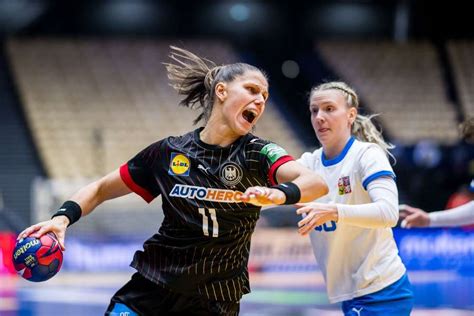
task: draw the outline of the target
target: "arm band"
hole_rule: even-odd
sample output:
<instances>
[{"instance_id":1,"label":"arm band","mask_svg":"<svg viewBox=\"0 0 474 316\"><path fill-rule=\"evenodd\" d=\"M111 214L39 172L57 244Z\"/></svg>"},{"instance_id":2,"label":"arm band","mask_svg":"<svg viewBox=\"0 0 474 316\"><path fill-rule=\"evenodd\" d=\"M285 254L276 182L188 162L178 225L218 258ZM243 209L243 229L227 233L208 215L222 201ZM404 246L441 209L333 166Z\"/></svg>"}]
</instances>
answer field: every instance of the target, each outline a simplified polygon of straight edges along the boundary
<instances>
[{"instance_id":1,"label":"arm band","mask_svg":"<svg viewBox=\"0 0 474 316\"><path fill-rule=\"evenodd\" d=\"M289 205L294 204L299 202L301 198L301 192L298 186L292 182L286 182L273 187L271 188L277 189L281 191L285 194L286 198L285 203L282 204Z\"/></svg>"},{"instance_id":2,"label":"arm band","mask_svg":"<svg viewBox=\"0 0 474 316\"><path fill-rule=\"evenodd\" d=\"M69 220L70 221L68 225L68 227L79 220L81 218L82 214L82 210L79 204L73 201L69 200L70 201L66 201L52 217L53 218L57 216L62 216L60 215L66 216Z\"/></svg>"}]
</instances>

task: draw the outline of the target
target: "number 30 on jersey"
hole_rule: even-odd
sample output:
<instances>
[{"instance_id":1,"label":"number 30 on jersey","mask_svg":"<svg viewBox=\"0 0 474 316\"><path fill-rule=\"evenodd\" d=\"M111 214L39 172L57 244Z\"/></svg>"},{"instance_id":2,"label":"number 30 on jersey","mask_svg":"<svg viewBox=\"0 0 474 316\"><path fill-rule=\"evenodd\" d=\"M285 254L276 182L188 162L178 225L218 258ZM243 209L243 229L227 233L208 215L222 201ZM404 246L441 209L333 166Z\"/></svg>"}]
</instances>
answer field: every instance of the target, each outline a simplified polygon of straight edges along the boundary
<instances>
[{"instance_id":1,"label":"number 30 on jersey","mask_svg":"<svg viewBox=\"0 0 474 316\"><path fill-rule=\"evenodd\" d=\"M335 221L332 221L325 223L322 225L315 227L316 232L317 231L320 231L331 232L336 230L337 228L336 222Z\"/></svg>"}]
</instances>

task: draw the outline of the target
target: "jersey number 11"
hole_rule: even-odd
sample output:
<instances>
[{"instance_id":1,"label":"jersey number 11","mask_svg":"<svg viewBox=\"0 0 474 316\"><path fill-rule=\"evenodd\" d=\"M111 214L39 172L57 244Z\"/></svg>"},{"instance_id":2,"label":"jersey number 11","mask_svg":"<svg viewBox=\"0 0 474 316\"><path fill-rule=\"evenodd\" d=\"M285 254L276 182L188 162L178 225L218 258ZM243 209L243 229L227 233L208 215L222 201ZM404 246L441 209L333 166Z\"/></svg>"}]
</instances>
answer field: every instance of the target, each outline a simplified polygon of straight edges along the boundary
<instances>
[{"instance_id":1,"label":"jersey number 11","mask_svg":"<svg viewBox=\"0 0 474 316\"><path fill-rule=\"evenodd\" d=\"M209 236L209 217L210 217L212 224L212 237L218 237L218 230L219 228L217 220L216 211L213 207L208 209L209 213L209 215L206 214L206 209L204 208L198 208L199 213L202 215L203 223L202 221L202 226L203 232L205 236Z\"/></svg>"}]
</instances>

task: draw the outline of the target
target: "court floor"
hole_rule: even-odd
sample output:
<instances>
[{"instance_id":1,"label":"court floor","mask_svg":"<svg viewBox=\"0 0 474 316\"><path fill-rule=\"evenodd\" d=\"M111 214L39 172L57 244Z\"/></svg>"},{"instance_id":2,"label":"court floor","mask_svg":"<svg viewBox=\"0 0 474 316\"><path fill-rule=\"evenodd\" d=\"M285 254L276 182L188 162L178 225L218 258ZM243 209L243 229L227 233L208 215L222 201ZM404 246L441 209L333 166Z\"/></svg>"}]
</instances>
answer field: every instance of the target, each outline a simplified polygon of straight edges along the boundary
<instances>
[{"instance_id":1,"label":"court floor","mask_svg":"<svg viewBox=\"0 0 474 316\"><path fill-rule=\"evenodd\" d=\"M61 273L45 283L32 283L15 277L0 277L0 316L27 316L66 315L70 316L97 315L102 315L111 297L116 290L129 279L131 273L82 274L78 273ZM310 316L315 315L322 316L341 315L339 307L328 303L321 277L317 272L301 273L284 272L286 273L251 273L252 293L244 296L241 306L241 315L246 316L260 315L283 316L289 315L300 316ZM414 316L436 316L440 315L455 316L474 316L474 276L461 276L454 272L447 271L431 272L409 272L416 294Z\"/></svg>"}]
</instances>

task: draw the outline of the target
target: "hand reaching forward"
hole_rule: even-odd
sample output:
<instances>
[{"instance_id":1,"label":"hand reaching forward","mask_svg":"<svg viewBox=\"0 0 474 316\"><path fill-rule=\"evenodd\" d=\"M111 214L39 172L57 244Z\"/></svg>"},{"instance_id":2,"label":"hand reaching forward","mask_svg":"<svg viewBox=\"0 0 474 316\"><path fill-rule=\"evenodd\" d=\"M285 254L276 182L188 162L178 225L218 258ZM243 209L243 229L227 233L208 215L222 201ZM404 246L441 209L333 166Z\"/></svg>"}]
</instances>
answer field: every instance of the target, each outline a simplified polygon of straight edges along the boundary
<instances>
[{"instance_id":1,"label":"hand reaching forward","mask_svg":"<svg viewBox=\"0 0 474 316\"><path fill-rule=\"evenodd\" d=\"M402 228L406 228L408 229L414 227L428 227L430 224L430 219L428 213L421 209L412 207L408 205L400 205L399 207L400 215L400 219L402 219L401 226Z\"/></svg>"},{"instance_id":2,"label":"hand reaching forward","mask_svg":"<svg viewBox=\"0 0 474 316\"><path fill-rule=\"evenodd\" d=\"M318 203L313 202L309 203L301 203L295 204L299 207L296 212L300 215L303 215L304 218L298 222L299 231L300 235L306 235L311 232L314 228L323 224L330 221L338 221L338 213L336 205L332 204Z\"/></svg>"}]
</instances>

